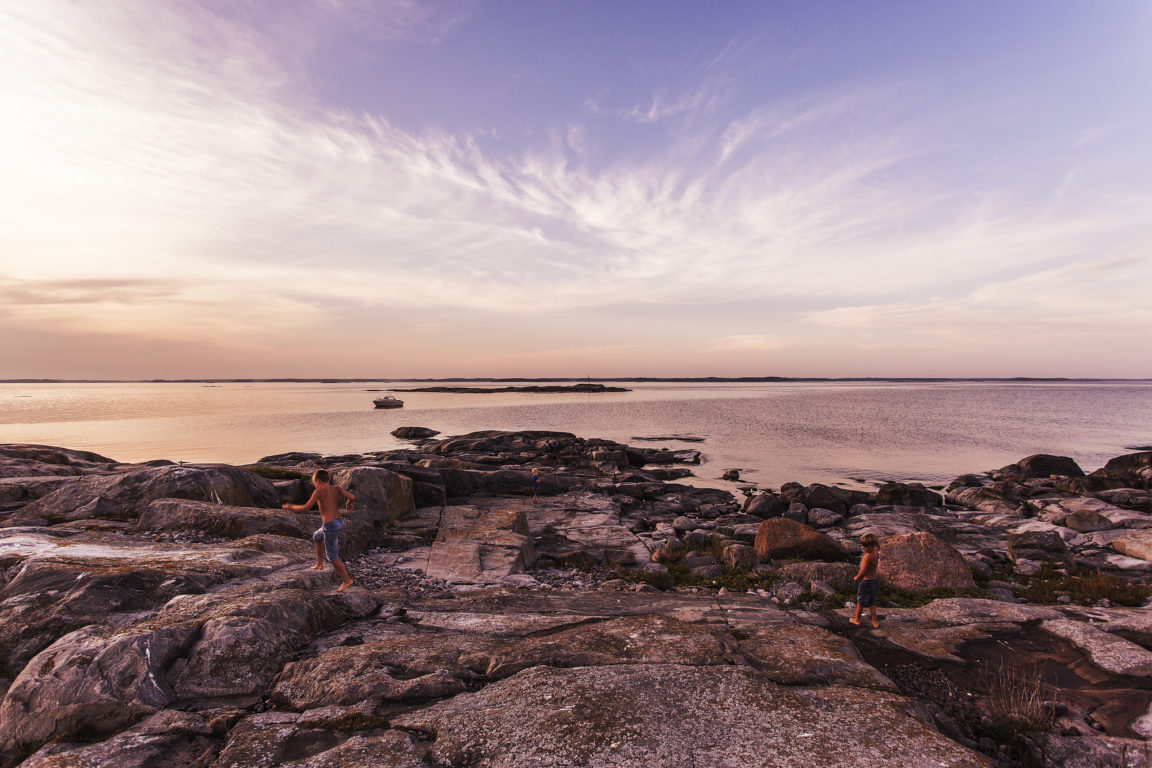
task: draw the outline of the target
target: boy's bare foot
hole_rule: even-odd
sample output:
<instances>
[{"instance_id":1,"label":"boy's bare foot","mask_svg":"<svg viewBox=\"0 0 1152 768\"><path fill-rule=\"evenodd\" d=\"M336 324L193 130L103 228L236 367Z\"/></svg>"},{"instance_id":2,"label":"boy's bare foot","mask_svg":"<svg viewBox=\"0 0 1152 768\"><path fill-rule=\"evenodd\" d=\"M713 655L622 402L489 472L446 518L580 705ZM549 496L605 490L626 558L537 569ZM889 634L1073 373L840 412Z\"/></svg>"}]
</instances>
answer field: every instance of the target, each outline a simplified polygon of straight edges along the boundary
<instances>
[{"instance_id":1,"label":"boy's bare foot","mask_svg":"<svg viewBox=\"0 0 1152 768\"><path fill-rule=\"evenodd\" d=\"M856 625L860 625L860 620L856 618L852 618L848 621L852 624Z\"/></svg>"},{"instance_id":2,"label":"boy's bare foot","mask_svg":"<svg viewBox=\"0 0 1152 768\"><path fill-rule=\"evenodd\" d=\"M323 564L316 564L310 569L313 570L323 570L324 567Z\"/></svg>"},{"instance_id":3,"label":"boy's bare foot","mask_svg":"<svg viewBox=\"0 0 1152 768\"><path fill-rule=\"evenodd\" d=\"M348 581L342 582L341 586L334 591L337 593L342 592L346 590L350 586L354 583L350 580Z\"/></svg>"},{"instance_id":4,"label":"boy's bare foot","mask_svg":"<svg viewBox=\"0 0 1152 768\"><path fill-rule=\"evenodd\" d=\"M877 619L876 621L875 618L872 622L872 627L875 628L879 628L879 624Z\"/></svg>"}]
</instances>

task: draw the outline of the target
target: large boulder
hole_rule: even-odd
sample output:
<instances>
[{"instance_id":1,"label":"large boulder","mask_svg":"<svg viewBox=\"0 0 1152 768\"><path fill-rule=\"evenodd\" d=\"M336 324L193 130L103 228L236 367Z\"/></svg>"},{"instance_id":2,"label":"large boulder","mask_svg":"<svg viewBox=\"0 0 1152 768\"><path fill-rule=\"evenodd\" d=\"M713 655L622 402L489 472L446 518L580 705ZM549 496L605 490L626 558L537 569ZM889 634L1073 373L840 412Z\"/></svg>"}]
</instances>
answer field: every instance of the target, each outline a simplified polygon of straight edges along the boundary
<instances>
[{"instance_id":1,"label":"large boulder","mask_svg":"<svg viewBox=\"0 0 1152 768\"><path fill-rule=\"evenodd\" d=\"M424 427L410 426L406 427L398 427L390 433L397 438L411 440L421 440L431 438L441 433L439 431Z\"/></svg>"},{"instance_id":2,"label":"large boulder","mask_svg":"<svg viewBox=\"0 0 1152 768\"><path fill-rule=\"evenodd\" d=\"M769 493L753 494L746 499L743 510L745 514L764 519L779 517L789 508L790 502L777 494Z\"/></svg>"},{"instance_id":3,"label":"large boulder","mask_svg":"<svg viewBox=\"0 0 1152 768\"><path fill-rule=\"evenodd\" d=\"M388 534L389 527L415 510L412 480L389 470L376 467L356 467L337 470L332 473L332 481L356 497L353 511L344 513L345 528L340 535L340 552L342 557L354 556L380 545ZM321 526L318 515L314 520L316 527Z\"/></svg>"},{"instance_id":4,"label":"large boulder","mask_svg":"<svg viewBox=\"0 0 1152 768\"><path fill-rule=\"evenodd\" d=\"M241 507L274 507L279 498L276 489L265 479L249 471L222 464L150 467L112 474L84 476L32 502L14 514L9 522L24 524L33 521L40 523L57 523L90 518L135 521L147 508L152 501L163 498L175 498L202 501Z\"/></svg>"},{"instance_id":5,"label":"large boulder","mask_svg":"<svg viewBox=\"0 0 1152 768\"><path fill-rule=\"evenodd\" d=\"M176 697L164 678L167 667L185 653L198 634L194 624L178 624L151 629L116 630L93 625L74 631L37 655L13 682L0 705L0 753L9 759L0 759L2 766L42 745L46 741L74 735L101 736L112 735L140 719L161 710Z\"/></svg>"},{"instance_id":6,"label":"large boulder","mask_svg":"<svg viewBox=\"0 0 1152 768\"><path fill-rule=\"evenodd\" d=\"M284 510L237 507L206 502L180 499L160 499L150 503L137 522L136 529L143 531L202 531L212 536L234 539L265 533L295 537L308 537L314 528L302 514Z\"/></svg>"},{"instance_id":7,"label":"large boulder","mask_svg":"<svg viewBox=\"0 0 1152 768\"><path fill-rule=\"evenodd\" d=\"M943 500L940 494L926 488L921 483L909 483L887 482L876 491L873 503L880 505L892 505L916 507L937 507L941 505Z\"/></svg>"},{"instance_id":8,"label":"large boulder","mask_svg":"<svg viewBox=\"0 0 1152 768\"><path fill-rule=\"evenodd\" d=\"M867 503L869 499L869 493L862 491L856 491L819 484L814 484L804 487L798 487L794 484L786 484L781 490L781 495L791 503L799 503L808 508L818 507L831 510L840 514L847 514L853 505Z\"/></svg>"},{"instance_id":9,"label":"large boulder","mask_svg":"<svg viewBox=\"0 0 1152 768\"><path fill-rule=\"evenodd\" d=\"M1082 477L1086 475L1073 458L1046 454L1035 454L1022 459L1015 463L1022 478L1046 478L1054 475L1072 477Z\"/></svg>"},{"instance_id":10,"label":"large boulder","mask_svg":"<svg viewBox=\"0 0 1152 768\"><path fill-rule=\"evenodd\" d=\"M956 486L947 492L946 497L948 502L974 510L996 515L1023 516L1025 506L1021 501L1009 499L990 487L984 486L965 486Z\"/></svg>"},{"instance_id":11,"label":"large boulder","mask_svg":"<svg viewBox=\"0 0 1152 768\"><path fill-rule=\"evenodd\" d=\"M1119 476L1132 480L1127 486L1141 489L1152 490L1152 451L1145 451L1116 457L1110 460L1098 472L1103 475L1110 476Z\"/></svg>"},{"instance_id":12,"label":"large boulder","mask_svg":"<svg viewBox=\"0 0 1152 768\"><path fill-rule=\"evenodd\" d=\"M825 534L819 532L804 524L785 518L775 518L764 521L758 528L755 541L755 549L761 561L776 559L830 560L843 559L847 553L839 543Z\"/></svg>"},{"instance_id":13,"label":"large boulder","mask_svg":"<svg viewBox=\"0 0 1152 768\"><path fill-rule=\"evenodd\" d=\"M927 590L939 588L967 589L976 586L967 563L960 553L933 534L925 532L914 532L880 539L879 551L880 561L880 577L884 583L905 590Z\"/></svg>"},{"instance_id":14,"label":"large boulder","mask_svg":"<svg viewBox=\"0 0 1152 768\"><path fill-rule=\"evenodd\" d=\"M741 544L731 544L724 548L722 555L723 562L726 567L733 570L751 570L759 564L759 557L756 548Z\"/></svg>"}]
</instances>

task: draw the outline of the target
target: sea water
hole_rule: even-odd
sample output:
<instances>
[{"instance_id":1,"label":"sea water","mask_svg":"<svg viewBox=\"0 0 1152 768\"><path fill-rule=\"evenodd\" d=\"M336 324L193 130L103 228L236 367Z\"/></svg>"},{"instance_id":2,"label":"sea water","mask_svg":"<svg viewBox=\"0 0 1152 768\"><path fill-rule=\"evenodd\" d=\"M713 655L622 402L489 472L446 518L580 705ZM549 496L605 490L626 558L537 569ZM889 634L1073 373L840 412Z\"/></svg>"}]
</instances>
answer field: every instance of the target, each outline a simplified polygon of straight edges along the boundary
<instances>
[{"instance_id":1,"label":"sea water","mask_svg":"<svg viewBox=\"0 0 1152 768\"><path fill-rule=\"evenodd\" d=\"M477 430L554 430L652 447L697 448L705 455L695 484L734 488L719 477L727 469L739 469L745 481L772 488L788 481L836 483L863 488L888 478L939 485L961 474L997 468L1036 452L1072 456L1088 472L1112 457L1152 443L1152 382L1116 381L1029 382L1025 381L867 382L693 383L622 383L630 392L595 394L484 394L400 393L404 408L378 411L371 402L384 388L426 386L418 383L182 383L0 384L0 443L36 443L88 450L125 462L161 459L189 462L249 463L270 454L296 450L338 455L410 446L389 433L398 426L425 426L451 436Z\"/></svg>"}]
</instances>

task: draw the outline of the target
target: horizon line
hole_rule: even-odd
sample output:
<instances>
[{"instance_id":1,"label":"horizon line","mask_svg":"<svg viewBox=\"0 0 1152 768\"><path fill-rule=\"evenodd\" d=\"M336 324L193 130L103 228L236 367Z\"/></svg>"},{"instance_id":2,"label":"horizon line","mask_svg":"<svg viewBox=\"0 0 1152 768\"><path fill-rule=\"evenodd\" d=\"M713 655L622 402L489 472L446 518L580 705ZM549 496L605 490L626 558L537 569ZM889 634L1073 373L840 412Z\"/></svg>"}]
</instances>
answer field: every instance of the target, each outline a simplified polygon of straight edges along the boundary
<instances>
[{"instance_id":1,"label":"horizon line","mask_svg":"<svg viewBox=\"0 0 1152 768\"><path fill-rule=\"evenodd\" d=\"M0 384L45 384L102 383L111 384L182 383L382 383L406 382L433 383L458 382L501 383L607 382L712 383L850 382L1016 382L1148 382L1152 378L1056 377L937 376L932 377L886 376L801 377L763 376L743 376L737 377L705 376L672 377L656 376L624 376L620 377L325 377L296 378L292 377L220 377L127 379L76 378L24 378L0 379Z\"/></svg>"}]
</instances>

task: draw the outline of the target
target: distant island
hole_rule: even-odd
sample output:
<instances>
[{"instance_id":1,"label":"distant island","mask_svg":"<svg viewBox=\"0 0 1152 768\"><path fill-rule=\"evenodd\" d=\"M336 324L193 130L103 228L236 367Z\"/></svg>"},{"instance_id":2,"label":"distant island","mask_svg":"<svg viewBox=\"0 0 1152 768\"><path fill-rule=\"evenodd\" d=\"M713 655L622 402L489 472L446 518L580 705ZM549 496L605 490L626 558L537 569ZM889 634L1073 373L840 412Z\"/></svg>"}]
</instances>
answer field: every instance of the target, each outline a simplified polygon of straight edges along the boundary
<instances>
[{"instance_id":1,"label":"distant island","mask_svg":"<svg viewBox=\"0 0 1152 768\"><path fill-rule=\"evenodd\" d=\"M612 387L601 384L583 383L569 386L550 385L546 386L509 386L492 388L488 387L451 387L439 386L404 389L400 388L387 390L393 392L411 392L467 394L507 393L511 392L552 394L565 393L594 393L627 392L632 390L621 387Z\"/></svg>"}]
</instances>

